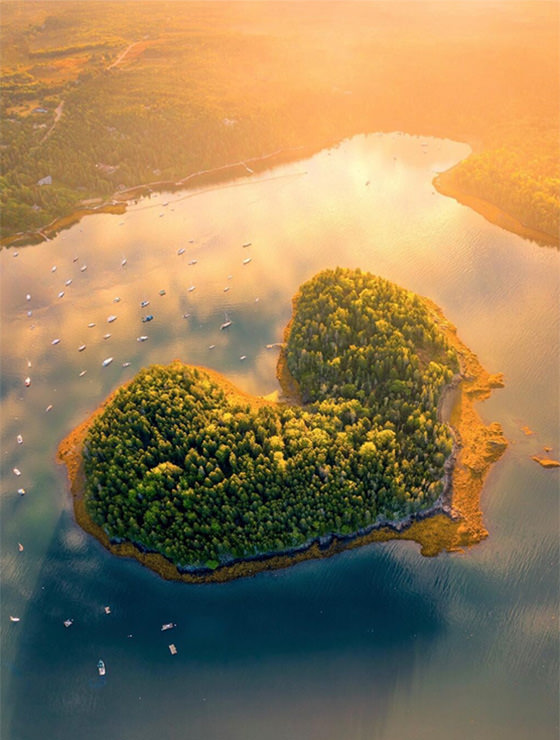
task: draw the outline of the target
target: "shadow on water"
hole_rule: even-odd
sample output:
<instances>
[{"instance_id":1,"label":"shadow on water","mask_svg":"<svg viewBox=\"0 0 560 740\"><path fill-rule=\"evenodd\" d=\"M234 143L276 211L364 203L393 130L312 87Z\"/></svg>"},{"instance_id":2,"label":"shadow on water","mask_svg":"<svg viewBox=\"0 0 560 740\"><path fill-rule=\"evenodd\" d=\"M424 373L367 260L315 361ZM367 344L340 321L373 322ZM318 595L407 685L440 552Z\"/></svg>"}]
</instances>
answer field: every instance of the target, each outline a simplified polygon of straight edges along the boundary
<instances>
[{"instance_id":1,"label":"shadow on water","mask_svg":"<svg viewBox=\"0 0 560 740\"><path fill-rule=\"evenodd\" d=\"M20 625L25 630L12 668L6 705L13 709L7 737L24 740L108 737L121 738L268 738L373 738L381 736L393 692L406 690L415 673L415 655L437 640L445 627L441 601L397 555L398 549L386 544L345 553L327 561L309 561L296 567L222 585L193 586L166 582L133 562L116 559L77 527L68 511L62 513L37 582L37 590ZM100 657L107 664L107 676L99 678L96 666ZM173 621L174 629L161 632L162 624ZM167 646L175 643L179 654L172 656ZM66 618L75 620L69 628L63 626Z\"/></svg>"}]
</instances>

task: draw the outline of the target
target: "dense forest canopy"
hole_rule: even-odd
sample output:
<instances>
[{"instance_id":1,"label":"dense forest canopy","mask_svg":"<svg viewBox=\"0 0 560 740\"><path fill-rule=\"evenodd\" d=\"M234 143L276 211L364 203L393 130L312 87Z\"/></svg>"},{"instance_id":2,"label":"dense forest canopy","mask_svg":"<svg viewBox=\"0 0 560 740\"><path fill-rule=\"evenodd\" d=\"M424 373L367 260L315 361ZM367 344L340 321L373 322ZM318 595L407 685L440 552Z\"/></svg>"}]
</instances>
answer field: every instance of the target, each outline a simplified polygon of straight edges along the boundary
<instances>
[{"instance_id":1,"label":"dense forest canopy","mask_svg":"<svg viewBox=\"0 0 560 740\"><path fill-rule=\"evenodd\" d=\"M87 511L114 542L130 541L143 549L158 552L182 568L213 568L236 559L291 550L325 535L348 535L382 521L398 520L431 507L443 493L446 461L453 447L448 426L438 421L437 407L442 390L457 369L457 359L428 308L417 296L387 281L367 273L339 268L325 271L303 285L294 302L294 313L285 349L286 366L301 390L302 405L272 404L256 405L230 393L205 371L175 362L168 366L152 366L141 371L130 384L120 389L91 427L84 444Z\"/></svg>"},{"instance_id":2,"label":"dense forest canopy","mask_svg":"<svg viewBox=\"0 0 560 740\"><path fill-rule=\"evenodd\" d=\"M120 188L165 180L174 182L194 172L293 147L318 150L353 134L379 130L438 135L481 144L485 152L456 173L456 184L513 213L529 225L557 235L559 162L558 127L558 4L548 2L482 3L210 2L5 2L0 19L2 41L0 113L3 123L0 133L2 237L44 225L54 217L70 213L79 202L110 198Z\"/></svg>"}]
</instances>

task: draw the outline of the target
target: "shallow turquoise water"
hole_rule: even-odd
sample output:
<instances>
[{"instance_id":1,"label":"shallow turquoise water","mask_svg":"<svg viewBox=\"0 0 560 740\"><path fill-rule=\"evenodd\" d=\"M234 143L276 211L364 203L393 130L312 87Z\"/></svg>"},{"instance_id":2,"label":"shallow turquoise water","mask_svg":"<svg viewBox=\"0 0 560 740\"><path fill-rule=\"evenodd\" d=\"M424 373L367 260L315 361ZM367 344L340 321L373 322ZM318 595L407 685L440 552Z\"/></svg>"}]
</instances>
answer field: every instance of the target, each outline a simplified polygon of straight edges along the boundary
<instances>
[{"instance_id":1,"label":"shallow turquoise water","mask_svg":"<svg viewBox=\"0 0 560 740\"><path fill-rule=\"evenodd\" d=\"M139 202L123 216L100 215L86 219L47 244L0 252L2 320L1 544L2 740L133 738L359 740L405 738L547 739L558 736L558 470L544 470L529 458L551 445L558 456L559 253L504 232L454 201L434 193L430 178L467 154L468 147L453 142L393 134L356 137L310 159L204 191L155 195ZM483 506L489 539L465 553L424 559L412 543L373 545L332 558L223 585L193 586L165 582L135 563L114 558L74 524L64 470L53 461L58 442L115 387L145 364L179 359L220 369L244 389L262 394L274 391L277 350L265 346L280 341L298 285L321 269L338 264L370 270L435 300L490 372L504 371L507 386L478 407L485 421L499 420L511 445L484 485ZM99 679L95 665L101 656L107 665L107 677ZM160 624L171 621L178 627L162 634ZM226 332L219 329L226 315L234 322ZM147 312L155 316L148 325L140 321Z\"/></svg>"}]
</instances>

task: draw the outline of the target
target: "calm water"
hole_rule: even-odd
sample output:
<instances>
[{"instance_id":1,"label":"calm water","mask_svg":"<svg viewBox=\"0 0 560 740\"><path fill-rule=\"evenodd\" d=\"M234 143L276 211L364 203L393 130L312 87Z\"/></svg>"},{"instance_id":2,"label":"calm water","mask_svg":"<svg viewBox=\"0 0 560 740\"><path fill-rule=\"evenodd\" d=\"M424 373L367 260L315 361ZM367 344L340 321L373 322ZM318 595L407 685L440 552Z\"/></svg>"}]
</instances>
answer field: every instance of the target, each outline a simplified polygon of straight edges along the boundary
<instances>
[{"instance_id":1,"label":"calm water","mask_svg":"<svg viewBox=\"0 0 560 740\"><path fill-rule=\"evenodd\" d=\"M558 456L559 253L506 233L454 201L434 193L430 178L466 155L469 148L454 142L397 135L357 137L310 159L205 191L156 195L139 202L123 216L92 216L47 244L0 252L2 317L1 458L1 524L2 740L87 740L101 737L119 740L327 740L552 739L558 733L558 470L544 470L529 458L550 445ZM167 583L135 563L114 558L74 524L64 470L54 462L58 442L114 388L146 364L179 359L220 369L246 390L262 394L274 391L277 350L265 346L280 340L299 284L324 267L362 267L429 297L439 304L490 372L504 371L507 386L478 408L485 421L499 420L511 445L488 479L482 496L489 539L465 553L424 559L412 543L373 545L334 558L223 585L201 586ZM108 665L105 679L96 674L99 657ZM174 631L160 632L162 622L176 622ZM227 331L219 331L226 314L233 323ZM141 318L150 312L155 320L143 325Z\"/></svg>"}]
</instances>

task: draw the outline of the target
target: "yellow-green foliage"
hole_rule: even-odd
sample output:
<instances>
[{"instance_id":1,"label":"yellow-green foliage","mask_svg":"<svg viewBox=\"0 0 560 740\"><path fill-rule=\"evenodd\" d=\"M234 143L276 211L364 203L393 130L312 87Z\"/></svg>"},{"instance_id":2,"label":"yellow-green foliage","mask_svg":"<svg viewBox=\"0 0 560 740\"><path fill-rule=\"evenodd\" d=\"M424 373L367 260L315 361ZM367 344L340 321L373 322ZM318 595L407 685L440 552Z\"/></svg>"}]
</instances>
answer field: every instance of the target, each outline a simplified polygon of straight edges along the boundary
<instances>
[{"instance_id":1,"label":"yellow-green foliage","mask_svg":"<svg viewBox=\"0 0 560 740\"><path fill-rule=\"evenodd\" d=\"M303 407L265 406L256 410L226 392L203 371L175 363L167 367L153 366L141 371L131 384L120 390L91 428L85 441L86 505L91 517L115 541L132 541L140 547L161 553L180 567L215 566L235 559L288 550L327 534L349 535L382 519L398 519L430 507L443 490L444 464L452 448L449 432L437 419L437 403L443 385L450 380L456 361L437 325L416 297L389 282L362 272L337 269L321 273L301 287L287 348L289 366L308 402Z\"/></svg>"}]
</instances>

